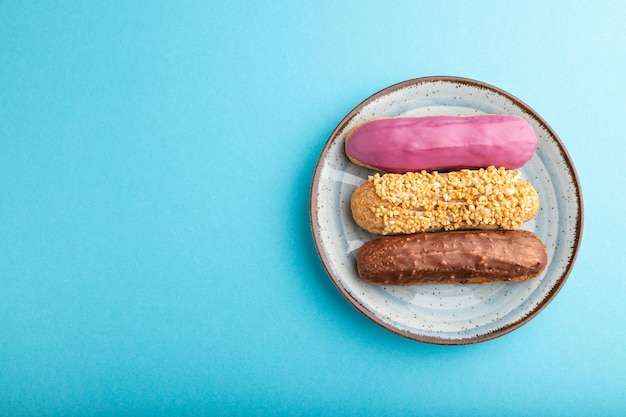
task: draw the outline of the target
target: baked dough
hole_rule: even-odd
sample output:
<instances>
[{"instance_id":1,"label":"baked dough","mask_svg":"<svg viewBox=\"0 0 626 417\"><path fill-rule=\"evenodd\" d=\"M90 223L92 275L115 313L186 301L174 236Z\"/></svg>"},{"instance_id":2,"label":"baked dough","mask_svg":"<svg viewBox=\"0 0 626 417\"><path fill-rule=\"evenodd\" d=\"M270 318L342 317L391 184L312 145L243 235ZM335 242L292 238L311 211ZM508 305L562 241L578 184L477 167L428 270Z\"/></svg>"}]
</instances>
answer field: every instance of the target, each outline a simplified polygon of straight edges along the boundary
<instances>
[{"instance_id":1,"label":"baked dough","mask_svg":"<svg viewBox=\"0 0 626 417\"><path fill-rule=\"evenodd\" d=\"M424 171L417 173L373 175L353 193L351 200L352 215L357 224L371 233L384 235L467 229L517 229L525 222L535 217L539 209L539 198L537 192L529 182L521 178L520 172L502 168L488 167L487 169L454 171L448 173L428 172Z\"/></svg>"},{"instance_id":2,"label":"baked dough","mask_svg":"<svg viewBox=\"0 0 626 417\"><path fill-rule=\"evenodd\" d=\"M493 231L473 231L412 234L380 237L366 242L358 251L356 259L358 275L368 283L380 285L451 284L481 284L500 281L522 281L536 277L547 267L547 255L545 246L538 237L531 232L523 230L495 230Z\"/></svg>"},{"instance_id":3,"label":"baked dough","mask_svg":"<svg viewBox=\"0 0 626 417\"><path fill-rule=\"evenodd\" d=\"M345 144L346 155L353 163L383 172L399 173L436 170L443 171L484 168L491 165L508 169L517 169L533 157L538 139L531 125L521 117L505 115L441 116L405 117L373 119L356 126L347 133Z\"/></svg>"}]
</instances>

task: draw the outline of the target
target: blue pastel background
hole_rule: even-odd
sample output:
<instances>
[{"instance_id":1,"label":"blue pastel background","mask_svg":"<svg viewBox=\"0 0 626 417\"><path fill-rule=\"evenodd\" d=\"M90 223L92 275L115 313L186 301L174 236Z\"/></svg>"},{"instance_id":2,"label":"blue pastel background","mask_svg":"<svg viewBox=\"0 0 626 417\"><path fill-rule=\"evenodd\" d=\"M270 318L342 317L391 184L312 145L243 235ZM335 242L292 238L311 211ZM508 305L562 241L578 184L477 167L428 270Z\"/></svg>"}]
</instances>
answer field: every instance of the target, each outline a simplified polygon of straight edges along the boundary
<instances>
[{"instance_id":1,"label":"blue pastel background","mask_svg":"<svg viewBox=\"0 0 626 417\"><path fill-rule=\"evenodd\" d=\"M626 252L625 237L626 67L626 3L609 0L589 2L333 1L302 2L270 1L37 2L0 0L0 416L370 415L616 416L626 411ZM561 137L577 168L586 202L583 241L574 270L557 298L535 319L507 336L476 345L453 347L427 345L401 338L370 322L342 298L325 273L314 247L309 226L309 190L315 163L328 136L345 114L366 97L395 82L429 75L453 75L477 79L509 91L540 113Z\"/></svg>"}]
</instances>

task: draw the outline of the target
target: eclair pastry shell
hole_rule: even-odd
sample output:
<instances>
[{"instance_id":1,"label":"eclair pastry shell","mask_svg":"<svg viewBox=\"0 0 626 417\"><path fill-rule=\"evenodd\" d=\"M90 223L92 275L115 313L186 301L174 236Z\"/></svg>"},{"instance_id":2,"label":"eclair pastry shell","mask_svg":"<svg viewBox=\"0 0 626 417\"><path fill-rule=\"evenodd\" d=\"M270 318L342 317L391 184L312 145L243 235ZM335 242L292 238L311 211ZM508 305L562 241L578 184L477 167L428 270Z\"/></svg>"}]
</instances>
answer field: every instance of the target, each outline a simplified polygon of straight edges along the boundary
<instances>
[{"instance_id":1,"label":"eclair pastry shell","mask_svg":"<svg viewBox=\"0 0 626 417\"><path fill-rule=\"evenodd\" d=\"M356 258L358 275L366 282L378 285L454 284L482 284L492 282L507 281L512 282L528 280L541 274L547 265L547 255L545 246L538 237L531 232L523 230L495 230L491 231L468 231L386 236L368 241L360 248Z\"/></svg>"},{"instance_id":2,"label":"eclair pastry shell","mask_svg":"<svg viewBox=\"0 0 626 417\"><path fill-rule=\"evenodd\" d=\"M525 222L535 217L539 209L539 198L536 191L529 182L522 179L519 172L490 167L482 170L465 170L447 173L427 172L416 173L375 175L356 189L351 198L351 210L355 222L364 229L372 233L385 235L454 230L478 229L482 230L505 229L517 229Z\"/></svg>"}]
</instances>

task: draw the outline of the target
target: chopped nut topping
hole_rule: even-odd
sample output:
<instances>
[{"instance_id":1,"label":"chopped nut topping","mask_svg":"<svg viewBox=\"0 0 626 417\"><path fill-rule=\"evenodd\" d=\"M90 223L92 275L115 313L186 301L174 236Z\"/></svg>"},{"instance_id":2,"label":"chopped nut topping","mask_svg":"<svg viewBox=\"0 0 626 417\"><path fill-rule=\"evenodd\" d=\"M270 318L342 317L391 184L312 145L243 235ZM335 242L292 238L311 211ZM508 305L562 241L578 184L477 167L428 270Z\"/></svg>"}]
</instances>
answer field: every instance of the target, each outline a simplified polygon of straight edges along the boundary
<instances>
[{"instance_id":1,"label":"chopped nut topping","mask_svg":"<svg viewBox=\"0 0 626 417\"><path fill-rule=\"evenodd\" d=\"M491 166L487 169L455 171L443 174L423 171L414 173L375 175L369 177L369 181L374 183L377 195L389 204L371 208L375 215L383 218L384 226L383 234L414 233L438 229L451 230L490 227L513 229L520 227L524 221L530 218L535 208L533 202L536 197L536 192L530 183L522 179L519 171L513 171Z\"/></svg>"}]
</instances>

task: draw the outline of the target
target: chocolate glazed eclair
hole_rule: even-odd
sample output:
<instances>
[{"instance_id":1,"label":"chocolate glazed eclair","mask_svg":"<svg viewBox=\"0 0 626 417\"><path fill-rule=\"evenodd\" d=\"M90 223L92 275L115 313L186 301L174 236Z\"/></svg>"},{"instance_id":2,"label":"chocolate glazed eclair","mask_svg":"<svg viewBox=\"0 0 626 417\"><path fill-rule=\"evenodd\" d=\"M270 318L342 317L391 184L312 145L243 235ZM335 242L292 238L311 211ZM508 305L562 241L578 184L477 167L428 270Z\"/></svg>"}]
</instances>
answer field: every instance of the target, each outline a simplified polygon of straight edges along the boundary
<instances>
[{"instance_id":1,"label":"chocolate glazed eclair","mask_svg":"<svg viewBox=\"0 0 626 417\"><path fill-rule=\"evenodd\" d=\"M523 230L491 230L435 233L421 233L380 237L366 242L359 250L356 257L358 274L366 282L378 285L453 284L479 284L502 281L524 281L540 275L547 265L546 247L536 235L531 232Z\"/></svg>"}]
</instances>

